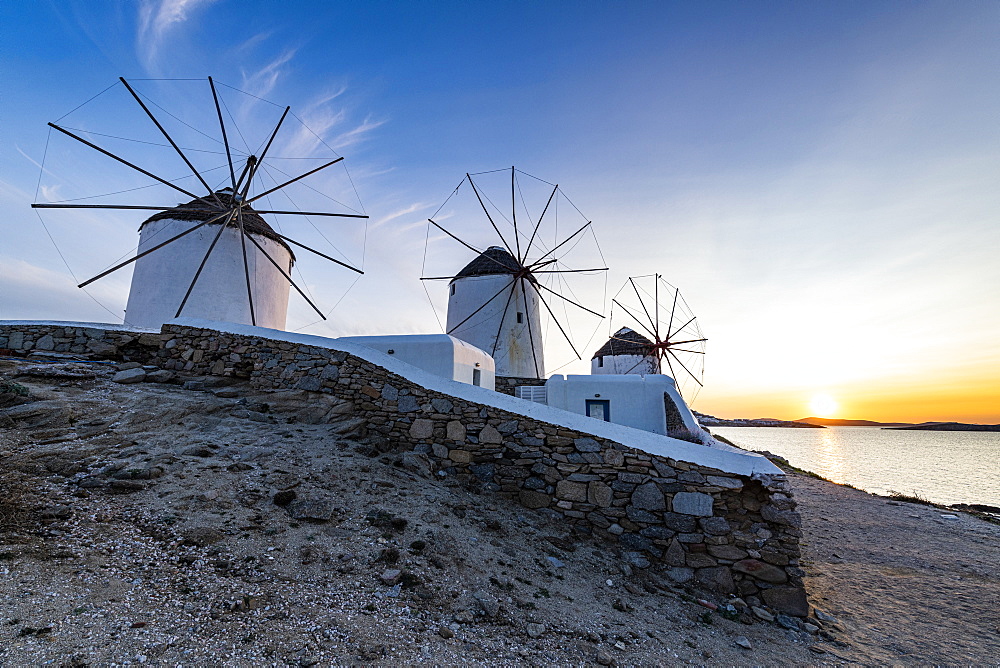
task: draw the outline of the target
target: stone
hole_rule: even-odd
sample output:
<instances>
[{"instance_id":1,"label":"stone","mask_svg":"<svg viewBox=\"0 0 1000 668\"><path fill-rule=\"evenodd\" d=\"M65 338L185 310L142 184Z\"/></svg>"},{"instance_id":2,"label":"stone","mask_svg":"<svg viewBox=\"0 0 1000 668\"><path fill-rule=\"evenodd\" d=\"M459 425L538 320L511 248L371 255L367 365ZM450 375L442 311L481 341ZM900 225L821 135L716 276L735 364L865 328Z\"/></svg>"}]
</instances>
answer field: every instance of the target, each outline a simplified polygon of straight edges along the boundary
<instances>
[{"instance_id":1,"label":"stone","mask_svg":"<svg viewBox=\"0 0 1000 668\"><path fill-rule=\"evenodd\" d=\"M217 529L210 527L195 527L183 532L184 544L204 547L224 540L225 535Z\"/></svg>"},{"instance_id":2,"label":"stone","mask_svg":"<svg viewBox=\"0 0 1000 668\"><path fill-rule=\"evenodd\" d=\"M761 516L765 521L790 526L797 528L801 528L801 518L798 512L790 510L779 510L772 505L765 505L761 507Z\"/></svg>"},{"instance_id":3,"label":"stone","mask_svg":"<svg viewBox=\"0 0 1000 668\"><path fill-rule=\"evenodd\" d=\"M319 377L324 380L328 380L332 381L338 379L340 374L340 368L336 365L331 364L326 366L325 366L321 372Z\"/></svg>"},{"instance_id":4,"label":"stone","mask_svg":"<svg viewBox=\"0 0 1000 668\"><path fill-rule=\"evenodd\" d=\"M430 461L426 455L414 452L407 452L402 455L400 464L404 469L425 477L430 474Z\"/></svg>"},{"instance_id":5,"label":"stone","mask_svg":"<svg viewBox=\"0 0 1000 668\"><path fill-rule=\"evenodd\" d=\"M619 541L622 546L633 550L642 551L659 554L659 552L654 546L651 540L641 535L632 533L625 533L619 536Z\"/></svg>"},{"instance_id":6,"label":"stone","mask_svg":"<svg viewBox=\"0 0 1000 668\"><path fill-rule=\"evenodd\" d=\"M735 592L736 588L729 568L722 566L699 569L696 574L696 580L716 592L727 595Z\"/></svg>"},{"instance_id":7,"label":"stone","mask_svg":"<svg viewBox=\"0 0 1000 668\"><path fill-rule=\"evenodd\" d=\"M603 451L602 455L605 463L610 466L615 467L623 466L624 462L624 455L621 451L611 448L610 448Z\"/></svg>"},{"instance_id":8,"label":"stone","mask_svg":"<svg viewBox=\"0 0 1000 668\"><path fill-rule=\"evenodd\" d=\"M502 444L503 438L499 431L491 425L486 425L481 431L478 438L481 444Z\"/></svg>"},{"instance_id":9,"label":"stone","mask_svg":"<svg viewBox=\"0 0 1000 668\"><path fill-rule=\"evenodd\" d=\"M471 462L472 458L472 453L466 450L455 449L449 451L449 458L454 462L460 464L467 464Z\"/></svg>"},{"instance_id":10,"label":"stone","mask_svg":"<svg viewBox=\"0 0 1000 668\"><path fill-rule=\"evenodd\" d=\"M326 522L331 519L334 511L334 507L331 501L324 499L304 499L292 503L289 508L291 516L295 519L316 522Z\"/></svg>"},{"instance_id":11,"label":"stone","mask_svg":"<svg viewBox=\"0 0 1000 668\"><path fill-rule=\"evenodd\" d=\"M177 376L174 372L169 370L161 369L146 374L145 381L155 383L170 383Z\"/></svg>"},{"instance_id":12,"label":"stone","mask_svg":"<svg viewBox=\"0 0 1000 668\"><path fill-rule=\"evenodd\" d=\"M742 481L736 478L708 475L706 477L706 481L709 485L726 489L737 490L743 487Z\"/></svg>"},{"instance_id":13,"label":"stone","mask_svg":"<svg viewBox=\"0 0 1000 668\"><path fill-rule=\"evenodd\" d=\"M472 596L486 617L490 619L496 618L500 609L500 605L496 598L484 591L475 591Z\"/></svg>"},{"instance_id":14,"label":"stone","mask_svg":"<svg viewBox=\"0 0 1000 668\"><path fill-rule=\"evenodd\" d=\"M35 347L36 350L40 350L49 351L54 349L55 345L54 339L51 335L47 334L37 340Z\"/></svg>"},{"instance_id":15,"label":"stone","mask_svg":"<svg viewBox=\"0 0 1000 668\"><path fill-rule=\"evenodd\" d=\"M787 615L783 614L779 614L776 619L778 625L784 628L789 630L796 631L799 629L798 623L794 619Z\"/></svg>"},{"instance_id":16,"label":"stone","mask_svg":"<svg viewBox=\"0 0 1000 668\"><path fill-rule=\"evenodd\" d=\"M672 540L664 556L664 560L667 565L674 566L684 566L686 553L680 542L676 540Z\"/></svg>"},{"instance_id":17,"label":"stone","mask_svg":"<svg viewBox=\"0 0 1000 668\"><path fill-rule=\"evenodd\" d=\"M462 422L457 420L452 420L447 423L446 430L446 435L449 440L464 442L466 437L466 428Z\"/></svg>"},{"instance_id":18,"label":"stone","mask_svg":"<svg viewBox=\"0 0 1000 668\"><path fill-rule=\"evenodd\" d=\"M831 623L835 624L839 623L836 617L825 612L819 609L814 609L813 612L815 618L825 623Z\"/></svg>"},{"instance_id":19,"label":"stone","mask_svg":"<svg viewBox=\"0 0 1000 668\"><path fill-rule=\"evenodd\" d=\"M542 636L545 632L546 628L543 624L537 623L528 623L526 626L526 632L529 637L534 638L538 638Z\"/></svg>"},{"instance_id":20,"label":"stone","mask_svg":"<svg viewBox=\"0 0 1000 668\"><path fill-rule=\"evenodd\" d=\"M213 393L216 397L223 398L236 398L239 396L239 392L237 390L230 388L223 388L214 391ZM147 378L148 381L148 375Z\"/></svg>"},{"instance_id":21,"label":"stone","mask_svg":"<svg viewBox=\"0 0 1000 668\"><path fill-rule=\"evenodd\" d=\"M691 533L695 531L696 527L696 522L695 518L685 514L669 513L663 513L663 525L672 530L681 533Z\"/></svg>"},{"instance_id":22,"label":"stone","mask_svg":"<svg viewBox=\"0 0 1000 668\"><path fill-rule=\"evenodd\" d=\"M640 534L646 537L656 540L668 540L674 537L676 533L662 526L658 526L654 525L641 530Z\"/></svg>"},{"instance_id":23,"label":"stone","mask_svg":"<svg viewBox=\"0 0 1000 668\"><path fill-rule=\"evenodd\" d=\"M439 636L445 639L450 639L455 636L454 632L448 626L440 625L437 632Z\"/></svg>"},{"instance_id":24,"label":"stone","mask_svg":"<svg viewBox=\"0 0 1000 668\"><path fill-rule=\"evenodd\" d=\"M626 515L630 521L652 524L659 522L657 516L647 511L636 508L633 504L626 507Z\"/></svg>"},{"instance_id":25,"label":"stone","mask_svg":"<svg viewBox=\"0 0 1000 668\"><path fill-rule=\"evenodd\" d=\"M685 583L691 581L694 577L694 570L690 568L680 567L668 567L665 572L668 578L677 583Z\"/></svg>"},{"instance_id":26,"label":"stone","mask_svg":"<svg viewBox=\"0 0 1000 668\"><path fill-rule=\"evenodd\" d=\"M808 615L809 607L804 589L800 587L774 587L763 591L761 595L765 603L777 610L786 614L797 617L804 617Z\"/></svg>"},{"instance_id":27,"label":"stone","mask_svg":"<svg viewBox=\"0 0 1000 668\"><path fill-rule=\"evenodd\" d=\"M434 456L440 459L447 459L449 454L449 449L444 445L435 443L431 445L431 450Z\"/></svg>"},{"instance_id":28,"label":"stone","mask_svg":"<svg viewBox=\"0 0 1000 668\"><path fill-rule=\"evenodd\" d=\"M100 340L92 339L87 342L86 347L87 349L96 355L101 356L106 356L111 355L117 352L117 347L110 343Z\"/></svg>"},{"instance_id":29,"label":"stone","mask_svg":"<svg viewBox=\"0 0 1000 668\"><path fill-rule=\"evenodd\" d=\"M664 510L667 506L662 492L654 482L649 482L638 486L632 494L631 500L633 505L638 508L651 511Z\"/></svg>"},{"instance_id":30,"label":"stone","mask_svg":"<svg viewBox=\"0 0 1000 668\"><path fill-rule=\"evenodd\" d=\"M613 501L614 493L611 487L604 483L599 481L595 481L588 484L587 498L587 502L599 507L609 507Z\"/></svg>"},{"instance_id":31,"label":"stone","mask_svg":"<svg viewBox=\"0 0 1000 668\"><path fill-rule=\"evenodd\" d=\"M692 568L698 569L705 568L711 568L717 566L718 562L706 553L688 552L685 558L686 565Z\"/></svg>"},{"instance_id":32,"label":"stone","mask_svg":"<svg viewBox=\"0 0 1000 668\"><path fill-rule=\"evenodd\" d=\"M452 412L454 408L453 403L448 399L440 397L436 397L431 400L431 405L435 412L443 414L447 414Z\"/></svg>"},{"instance_id":33,"label":"stone","mask_svg":"<svg viewBox=\"0 0 1000 668\"><path fill-rule=\"evenodd\" d=\"M295 384L295 388L308 391L317 391L321 390L323 381L319 378L314 376L304 376Z\"/></svg>"},{"instance_id":34,"label":"stone","mask_svg":"<svg viewBox=\"0 0 1000 668\"><path fill-rule=\"evenodd\" d=\"M709 545L707 548L709 554L717 558L732 561L737 561L749 557L748 552L733 545Z\"/></svg>"},{"instance_id":35,"label":"stone","mask_svg":"<svg viewBox=\"0 0 1000 668\"><path fill-rule=\"evenodd\" d=\"M398 390L393 386L389 384L385 384L382 389L381 394L381 398L386 400L393 401L397 400L399 396Z\"/></svg>"},{"instance_id":36,"label":"stone","mask_svg":"<svg viewBox=\"0 0 1000 668\"><path fill-rule=\"evenodd\" d=\"M143 382L146 377L146 372L140 367L117 372L112 378L112 382L123 384L131 384Z\"/></svg>"},{"instance_id":37,"label":"stone","mask_svg":"<svg viewBox=\"0 0 1000 668\"><path fill-rule=\"evenodd\" d=\"M786 582L788 578L784 570L773 565L754 559L744 559L733 564L733 570L749 575L759 580L775 584L781 584Z\"/></svg>"},{"instance_id":38,"label":"stone","mask_svg":"<svg viewBox=\"0 0 1000 668\"><path fill-rule=\"evenodd\" d=\"M775 618L771 613L764 609L758 606L752 606L751 610L755 616L763 621L769 622L773 622Z\"/></svg>"},{"instance_id":39,"label":"stone","mask_svg":"<svg viewBox=\"0 0 1000 668\"><path fill-rule=\"evenodd\" d=\"M519 493L519 499L521 504L530 509L534 509L545 508L551 505L552 499L549 495L540 492L522 489Z\"/></svg>"},{"instance_id":40,"label":"stone","mask_svg":"<svg viewBox=\"0 0 1000 668\"><path fill-rule=\"evenodd\" d=\"M744 636L739 636L735 638L734 643L740 647L748 650L752 650L753 646L749 639Z\"/></svg>"},{"instance_id":41,"label":"stone","mask_svg":"<svg viewBox=\"0 0 1000 668\"><path fill-rule=\"evenodd\" d=\"M491 463L483 463L481 464L476 464L469 467L473 475L482 482L493 482L496 470L496 466Z\"/></svg>"},{"instance_id":42,"label":"stone","mask_svg":"<svg viewBox=\"0 0 1000 668\"><path fill-rule=\"evenodd\" d=\"M700 484L705 482L705 477L700 473L696 471L682 471L677 474L678 481L690 483Z\"/></svg>"},{"instance_id":43,"label":"stone","mask_svg":"<svg viewBox=\"0 0 1000 668\"><path fill-rule=\"evenodd\" d=\"M403 395L398 398L397 403L397 411L400 413L411 413L419 410L419 405L416 397L409 395Z\"/></svg>"},{"instance_id":44,"label":"stone","mask_svg":"<svg viewBox=\"0 0 1000 668\"><path fill-rule=\"evenodd\" d=\"M704 517L708 517L712 516L713 500L712 496L708 494L695 492L679 492L674 495L672 502L672 508L673 512L681 514Z\"/></svg>"},{"instance_id":45,"label":"stone","mask_svg":"<svg viewBox=\"0 0 1000 668\"><path fill-rule=\"evenodd\" d=\"M703 532L709 535L720 536L729 534L732 530L726 519L722 517L708 517L703 519L699 520Z\"/></svg>"},{"instance_id":46,"label":"stone","mask_svg":"<svg viewBox=\"0 0 1000 668\"><path fill-rule=\"evenodd\" d=\"M565 481L566 480L557 482L556 491L556 497L563 500L585 502L587 501L588 488L587 484Z\"/></svg>"},{"instance_id":47,"label":"stone","mask_svg":"<svg viewBox=\"0 0 1000 668\"><path fill-rule=\"evenodd\" d=\"M578 452L591 452L595 453L601 451L601 445L593 438L586 437L584 438L578 438L574 440L574 446Z\"/></svg>"},{"instance_id":48,"label":"stone","mask_svg":"<svg viewBox=\"0 0 1000 668\"><path fill-rule=\"evenodd\" d=\"M398 569L386 569L379 575L380 579L385 585L392 586L397 584L400 580L402 576L402 571Z\"/></svg>"},{"instance_id":49,"label":"stone","mask_svg":"<svg viewBox=\"0 0 1000 668\"><path fill-rule=\"evenodd\" d=\"M434 422L428 419L415 419L410 427L409 432L410 437L416 439L426 439L433 436Z\"/></svg>"}]
</instances>

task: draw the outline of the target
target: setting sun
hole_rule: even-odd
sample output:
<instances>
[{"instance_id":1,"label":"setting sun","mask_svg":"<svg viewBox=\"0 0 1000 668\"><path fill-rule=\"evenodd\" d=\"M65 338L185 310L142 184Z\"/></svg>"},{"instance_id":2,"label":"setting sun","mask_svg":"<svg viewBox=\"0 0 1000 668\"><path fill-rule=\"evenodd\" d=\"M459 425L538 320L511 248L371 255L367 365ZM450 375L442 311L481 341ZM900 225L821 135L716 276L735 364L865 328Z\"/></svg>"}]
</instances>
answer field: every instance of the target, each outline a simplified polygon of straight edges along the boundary
<instances>
[{"instance_id":1,"label":"setting sun","mask_svg":"<svg viewBox=\"0 0 1000 668\"><path fill-rule=\"evenodd\" d=\"M811 415L817 417L833 417L839 407L838 403L834 398L827 394L820 394L813 396L810 402L810 407Z\"/></svg>"}]
</instances>

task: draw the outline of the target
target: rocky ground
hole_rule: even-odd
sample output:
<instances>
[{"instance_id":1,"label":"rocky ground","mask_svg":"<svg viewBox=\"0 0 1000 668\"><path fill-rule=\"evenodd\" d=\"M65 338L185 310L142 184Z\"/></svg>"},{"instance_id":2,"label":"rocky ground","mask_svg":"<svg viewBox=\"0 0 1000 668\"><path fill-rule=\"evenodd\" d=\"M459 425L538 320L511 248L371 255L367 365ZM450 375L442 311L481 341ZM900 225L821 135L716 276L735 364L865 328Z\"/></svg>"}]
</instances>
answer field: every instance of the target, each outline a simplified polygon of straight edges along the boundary
<instances>
[{"instance_id":1,"label":"rocky ground","mask_svg":"<svg viewBox=\"0 0 1000 668\"><path fill-rule=\"evenodd\" d=\"M943 519L944 511L892 501L803 476L792 477L803 515L807 586L819 611L807 621L778 617L755 601L713 597L671 581L656 568L630 563L610 545L570 533L561 522L432 474L420 456L380 452L360 438L364 417L331 397L299 392L257 393L244 386L171 377L171 373L133 370L112 383L118 367L93 364L45 364L0 360L0 391L0 665L295 665L432 663L437 664L654 664L992 663L1000 656L996 603L1000 598L1000 528L966 515Z\"/></svg>"}]
</instances>

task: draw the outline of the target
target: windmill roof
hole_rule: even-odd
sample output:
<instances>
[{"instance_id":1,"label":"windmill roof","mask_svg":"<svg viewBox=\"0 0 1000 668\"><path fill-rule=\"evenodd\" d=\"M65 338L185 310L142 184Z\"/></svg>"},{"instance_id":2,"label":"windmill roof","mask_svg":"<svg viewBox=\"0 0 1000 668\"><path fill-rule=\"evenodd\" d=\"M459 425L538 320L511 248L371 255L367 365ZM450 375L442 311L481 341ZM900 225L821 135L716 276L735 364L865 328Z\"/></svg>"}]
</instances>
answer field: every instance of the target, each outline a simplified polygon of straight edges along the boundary
<instances>
[{"instance_id":1,"label":"windmill roof","mask_svg":"<svg viewBox=\"0 0 1000 668\"><path fill-rule=\"evenodd\" d=\"M518 262L505 248L498 246L492 246L474 259L455 275L452 280L465 277L489 275L513 275L522 269Z\"/></svg>"},{"instance_id":2,"label":"windmill roof","mask_svg":"<svg viewBox=\"0 0 1000 668\"><path fill-rule=\"evenodd\" d=\"M217 216L222 211L214 211L202 201L196 199L165 211L159 212L148 218L140 225L139 230L148 223L167 219L202 222ZM247 233L265 237L281 245L295 258L294 254L289 246L258 213L249 207L243 207L243 223L244 229ZM226 207L232 204L232 191L229 187L215 193ZM221 221L209 223L211 225L221 224ZM231 225L236 228L235 220ZM205 196L211 202L210 196Z\"/></svg>"},{"instance_id":3,"label":"windmill roof","mask_svg":"<svg viewBox=\"0 0 1000 668\"><path fill-rule=\"evenodd\" d=\"M628 355L644 356L652 353L653 342L642 335L627 327L623 327L619 330L593 355L592 359L605 356Z\"/></svg>"}]
</instances>

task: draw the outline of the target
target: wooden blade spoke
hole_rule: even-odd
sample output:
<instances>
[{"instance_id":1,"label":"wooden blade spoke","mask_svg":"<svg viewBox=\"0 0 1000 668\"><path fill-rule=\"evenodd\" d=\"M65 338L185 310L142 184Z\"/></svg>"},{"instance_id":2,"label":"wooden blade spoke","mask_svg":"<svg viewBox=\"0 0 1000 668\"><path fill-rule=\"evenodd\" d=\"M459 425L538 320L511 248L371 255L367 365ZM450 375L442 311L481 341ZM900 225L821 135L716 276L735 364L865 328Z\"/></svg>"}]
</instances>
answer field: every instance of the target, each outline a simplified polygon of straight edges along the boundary
<instances>
[{"instance_id":1,"label":"wooden blade spoke","mask_svg":"<svg viewBox=\"0 0 1000 668\"><path fill-rule=\"evenodd\" d=\"M210 206L210 203L197 195L174 184L114 154L76 135L71 132L52 123L48 123L49 126L117 161L143 174L196 200L203 201Z\"/></svg>"},{"instance_id":2,"label":"wooden blade spoke","mask_svg":"<svg viewBox=\"0 0 1000 668\"><path fill-rule=\"evenodd\" d=\"M537 222L524 252L524 258L526 259L530 251L533 241L537 234L539 228L552 200L558 189L558 184L557 184L550 195L544 209Z\"/></svg>"},{"instance_id":3,"label":"wooden blade spoke","mask_svg":"<svg viewBox=\"0 0 1000 668\"><path fill-rule=\"evenodd\" d=\"M672 346L685 344L695 342L703 342L709 340L706 338L701 338L699 339L688 340L682 341L668 341L666 345Z\"/></svg>"},{"instance_id":4,"label":"wooden blade spoke","mask_svg":"<svg viewBox=\"0 0 1000 668\"><path fill-rule=\"evenodd\" d=\"M478 189L468 173L467 172L466 177L468 179L479 202L491 225L498 235L508 252L512 255L514 255L513 251L491 216L483 201Z\"/></svg>"},{"instance_id":5,"label":"wooden blade spoke","mask_svg":"<svg viewBox=\"0 0 1000 668\"><path fill-rule=\"evenodd\" d=\"M125 266L187 235L204 226L217 221L230 214L232 212L226 211L208 220L204 221L149 249L138 254L134 257L119 264L78 285L80 289L99 279L104 277Z\"/></svg>"},{"instance_id":6,"label":"wooden blade spoke","mask_svg":"<svg viewBox=\"0 0 1000 668\"><path fill-rule=\"evenodd\" d=\"M229 219L222 223L218 232L211 243L196 272L182 300L174 317L179 318L185 305L197 282L215 246L228 225L232 220L233 212L229 212Z\"/></svg>"},{"instance_id":7,"label":"wooden blade spoke","mask_svg":"<svg viewBox=\"0 0 1000 668\"><path fill-rule=\"evenodd\" d=\"M557 274L562 273L576 273L591 272L608 271L610 268L605 267L603 268L591 268L587 269L565 270L532 270L532 274L545 273Z\"/></svg>"},{"instance_id":8,"label":"wooden blade spoke","mask_svg":"<svg viewBox=\"0 0 1000 668\"><path fill-rule=\"evenodd\" d=\"M566 332L539 290L537 285L530 281L527 282L532 285L549 314L579 360L583 358L581 356L575 347L572 341Z\"/></svg>"},{"instance_id":9,"label":"wooden blade spoke","mask_svg":"<svg viewBox=\"0 0 1000 668\"><path fill-rule=\"evenodd\" d=\"M612 299L612 302L624 310L628 315L632 317L635 322L647 332L650 336L654 337L654 341L656 336L654 332L647 328L640 318L633 313L626 307L615 299Z\"/></svg>"},{"instance_id":10,"label":"wooden blade spoke","mask_svg":"<svg viewBox=\"0 0 1000 668\"><path fill-rule=\"evenodd\" d=\"M527 294L523 284L525 279L520 277L522 294L525 304L525 315L529 336L529 345L531 350L536 379L544 375L540 372L534 343L534 339L531 324L531 315L528 307L527 298Z\"/></svg>"},{"instance_id":11,"label":"wooden blade spoke","mask_svg":"<svg viewBox=\"0 0 1000 668\"><path fill-rule=\"evenodd\" d=\"M632 277L629 277L629 281L632 286L642 308L650 322L651 326L656 330L657 326L651 315L650 315L645 303L642 299Z\"/></svg>"},{"instance_id":12,"label":"wooden blade spoke","mask_svg":"<svg viewBox=\"0 0 1000 668\"><path fill-rule=\"evenodd\" d=\"M246 200L246 203L249 204L255 201L287 186L322 170L341 161L345 158L341 157L326 163L295 178L289 180L277 186ZM250 178L244 188L249 188ZM258 165L261 163L258 160Z\"/></svg>"},{"instance_id":13,"label":"wooden blade spoke","mask_svg":"<svg viewBox=\"0 0 1000 668\"><path fill-rule=\"evenodd\" d=\"M671 334L673 321L677 303L679 296L679 288L675 288L675 293L671 310L670 318L668 323L666 340L669 340ZM659 306L657 297L657 308ZM658 288L658 281L657 286Z\"/></svg>"},{"instance_id":14,"label":"wooden blade spoke","mask_svg":"<svg viewBox=\"0 0 1000 668\"><path fill-rule=\"evenodd\" d=\"M365 274L363 271L348 264L307 246L288 237L277 233L274 233L280 238L290 243L313 253L339 265L361 274Z\"/></svg>"},{"instance_id":15,"label":"wooden blade spoke","mask_svg":"<svg viewBox=\"0 0 1000 668\"><path fill-rule=\"evenodd\" d=\"M537 286L570 303L579 308L603 319L605 316L590 309L564 296L542 284L538 283Z\"/></svg>"},{"instance_id":16,"label":"wooden blade spoke","mask_svg":"<svg viewBox=\"0 0 1000 668\"><path fill-rule=\"evenodd\" d=\"M670 361L670 357L664 352L661 350L657 357L658 361L658 364L661 364L661 360L665 359L666 360L671 373L671 377L676 383L677 377ZM662 364L661 367L662 370Z\"/></svg>"},{"instance_id":17,"label":"wooden blade spoke","mask_svg":"<svg viewBox=\"0 0 1000 668\"><path fill-rule=\"evenodd\" d=\"M680 358L669 349L665 350L678 362L681 366L691 377L698 385L703 387L702 381L695 376L680 359Z\"/></svg>"},{"instance_id":18,"label":"wooden blade spoke","mask_svg":"<svg viewBox=\"0 0 1000 668\"><path fill-rule=\"evenodd\" d=\"M247 291L249 305L252 325L256 326L255 309L254 310L253 296L250 278L246 246L246 234L243 219L242 207L237 210L237 219L241 240L241 244Z\"/></svg>"},{"instance_id":19,"label":"wooden blade spoke","mask_svg":"<svg viewBox=\"0 0 1000 668\"><path fill-rule=\"evenodd\" d=\"M175 207L131 205L89 204L70 204L48 203L33 203L30 208L41 209L105 209L165 211L174 209ZM185 211L201 213L218 213L219 209L215 208L211 209L185 209Z\"/></svg>"},{"instance_id":20,"label":"wooden blade spoke","mask_svg":"<svg viewBox=\"0 0 1000 668\"><path fill-rule=\"evenodd\" d=\"M311 212L280 210L266 210L254 209L255 213L262 214L291 215L314 216L337 217L363 219L367 219L371 216L358 214L348 214L324 212Z\"/></svg>"},{"instance_id":21,"label":"wooden blade spoke","mask_svg":"<svg viewBox=\"0 0 1000 668\"><path fill-rule=\"evenodd\" d=\"M685 349L675 348L671 345L670 350L675 350L681 352L691 353L696 354L702 354L702 355L706 354L705 351L701 351L691 350Z\"/></svg>"},{"instance_id":22,"label":"wooden blade spoke","mask_svg":"<svg viewBox=\"0 0 1000 668\"><path fill-rule=\"evenodd\" d=\"M513 285L516 279L512 278L509 283L496 293L468 316L445 333L450 335L476 315L481 311L498 296L504 292L505 290Z\"/></svg>"},{"instance_id":23,"label":"wooden blade spoke","mask_svg":"<svg viewBox=\"0 0 1000 668\"><path fill-rule=\"evenodd\" d=\"M517 228L515 192L515 169L512 165L511 172L511 191L512 213L512 218L514 230L514 234L517 253L516 257L519 264L523 264L524 259L521 255L520 246L520 242Z\"/></svg>"},{"instance_id":24,"label":"wooden blade spoke","mask_svg":"<svg viewBox=\"0 0 1000 668\"><path fill-rule=\"evenodd\" d=\"M263 160L272 144L282 124L290 110L290 106L286 106L284 111L269 139L259 159L255 160L252 166L246 183L241 194L241 198L245 200L253 179L259 167L263 164ZM275 190L282 188L283 184L274 189ZM330 165L326 165L318 169L322 169ZM340 158L338 161L344 159ZM309 174L303 175L308 176Z\"/></svg>"},{"instance_id":25,"label":"wooden blade spoke","mask_svg":"<svg viewBox=\"0 0 1000 668\"><path fill-rule=\"evenodd\" d=\"M500 321L496 338L495 339L491 353L491 356L495 356L506 315L515 292L515 290L511 289L505 304Z\"/></svg>"},{"instance_id":26,"label":"wooden blade spoke","mask_svg":"<svg viewBox=\"0 0 1000 668\"><path fill-rule=\"evenodd\" d=\"M209 75L208 79L211 89L217 113L229 165L232 185L232 190L234 197L237 193L237 181L235 175L233 163L222 112L213 78ZM242 221L240 224L241 234L241 238L243 235ZM245 248L245 241L244 244L244 260L246 259Z\"/></svg>"},{"instance_id":27,"label":"wooden blade spoke","mask_svg":"<svg viewBox=\"0 0 1000 668\"><path fill-rule=\"evenodd\" d=\"M529 268L533 268L538 265L538 263L548 256L552 254L561 247L577 236L593 223L589 220L588 222L571 235L543 255Z\"/></svg>"},{"instance_id":28,"label":"wooden blade spoke","mask_svg":"<svg viewBox=\"0 0 1000 668\"><path fill-rule=\"evenodd\" d=\"M456 236L440 225L431 219L427 219L430 223L439 229L450 237L478 255L482 255L484 251L480 251Z\"/></svg>"},{"instance_id":29,"label":"wooden blade spoke","mask_svg":"<svg viewBox=\"0 0 1000 668\"><path fill-rule=\"evenodd\" d=\"M215 200L219 207L223 207L223 204L215 193L213 189L205 180L160 123L155 117L128 82L122 77L118 77L126 88L153 122L159 130L202 184L208 192ZM231 156L229 159L231 170ZM227 157L228 155L228 143L227 145ZM196 198L200 200L203 198Z\"/></svg>"},{"instance_id":30,"label":"wooden blade spoke","mask_svg":"<svg viewBox=\"0 0 1000 668\"><path fill-rule=\"evenodd\" d=\"M688 321L681 326L672 332L668 328L668 332L670 332L667 337L667 342L673 336L677 334L694 321L697 317L693 317Z\"/></svg>"},{"instance_id":31,"label":"wooden blade spoke","mask_svg":"<svg viewBox=\"0 0 1000 668\"><path fill-rule=\"evenodd\" d=\"M323 320L327 320L326 315L318 308L292 279L288 274L255 239L253 235L247 235L246 238L250 240L281 274L296 290L303 298L316 312Z\"/></svg>"}]
</instances>

